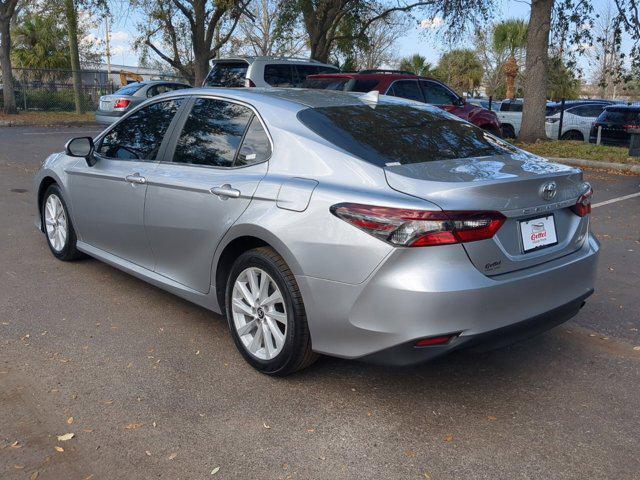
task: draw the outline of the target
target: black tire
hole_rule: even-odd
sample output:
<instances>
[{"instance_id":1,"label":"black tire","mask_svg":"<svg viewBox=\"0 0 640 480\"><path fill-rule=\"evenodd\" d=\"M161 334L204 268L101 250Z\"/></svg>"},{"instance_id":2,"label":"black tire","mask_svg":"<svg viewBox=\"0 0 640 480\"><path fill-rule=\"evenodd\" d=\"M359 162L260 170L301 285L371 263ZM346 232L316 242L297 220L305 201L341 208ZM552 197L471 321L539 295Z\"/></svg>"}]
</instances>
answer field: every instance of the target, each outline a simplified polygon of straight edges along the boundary
<instances>
[{"instance_id":1,"label":"black tire","mask_svg":"<svg viewBox=\"0 0 640 480\"><path fill-rule=\"evenodd\" d=\"M246 252L239 256L234 263L228 276L225 296L226 314L232 336L237 348L249 364L262 373L273 376L285 376L307 367L316 361L319 355L311 350L311 339L308 327L304 305L295 277L281 256L270 247L260 247ZM287 316L287 325L284 344L281 351L273 358L268 360L260 359L250 353L245 347L235 327L231 308L233 288L237 279L244 270L251 267L256 267L265 271L274 281L283 295Z\"/></svg>"},{"instance_id":2,"label":"black tire","mask_svg":"<svg viewBox=\"0 0 640 480\"><path fill-rule=\"evenodd\" d=\"M40 206L41 222L47 243L52 254L58 259L62 261L73 261L84 257L85 255L76 248L77 238L64 198L60 189L57 184L53 184L48 187L43 196L41 205ZM53 247L46 230L45 215L45 207L47 200L51 195L56 195L59 199L62 205L67 221L67 233L65 242L63 248L58 250Z\"/></svg>"},{"instance_id":3,"label":"black tire","mask_svg":"<svg viewBox=\"0 0 640 480\"><path fill-rule=\"evenodd\" d=\"M571 130L566 132L561 136L561 140L569 140L584 141L584 137L582 133L578 131L574 130Z\"/></svg>"},{"instance_id":4,"label":"black tire","mask_svg":"<svg viewBox=\"0 0 640 480\"><path fill-rule=\"evenodd\" d=\"M506 124L502 124L502 130L503 138L507 138L511 139L516 138L515 130L514 129L512 125Z\"/></svg>"}]
</instances>

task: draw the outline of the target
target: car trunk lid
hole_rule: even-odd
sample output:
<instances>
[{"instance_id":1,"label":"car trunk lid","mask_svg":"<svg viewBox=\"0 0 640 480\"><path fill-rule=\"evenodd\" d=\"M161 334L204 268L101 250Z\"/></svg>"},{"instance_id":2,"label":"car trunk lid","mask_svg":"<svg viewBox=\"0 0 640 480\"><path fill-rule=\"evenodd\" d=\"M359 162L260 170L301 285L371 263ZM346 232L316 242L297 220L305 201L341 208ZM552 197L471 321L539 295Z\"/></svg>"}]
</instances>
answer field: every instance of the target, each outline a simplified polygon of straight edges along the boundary
<instances>
[{"instance_id":1,"label":"car trunk lid","mask_svg":"<svg viewBox=\"0 0 640 480\"><path fill-rule=\"evenodd\" d=\"M584 241L589 221L576 215L570 208L584 192L585 184L580 170L546 161L538 157L523 152L506 155L435 161L416 164L395 165L390 164L384 169L388 184L395 190L430 201L444 210L499 211L508 218L493 238L463 244L472 263L482 272L488 275L497 275L536 265L570 253L578 249ZM530 232L530 228L545 228L551 230L549 222L554 224L557 243L526 252L527 246L522 235ZM544 198L543 189L553 183L556 192L551 200ZM521 225L522 221L542 218L547 217L546 221L535 221L535 227Z\"/></svg>"}]
</instances>

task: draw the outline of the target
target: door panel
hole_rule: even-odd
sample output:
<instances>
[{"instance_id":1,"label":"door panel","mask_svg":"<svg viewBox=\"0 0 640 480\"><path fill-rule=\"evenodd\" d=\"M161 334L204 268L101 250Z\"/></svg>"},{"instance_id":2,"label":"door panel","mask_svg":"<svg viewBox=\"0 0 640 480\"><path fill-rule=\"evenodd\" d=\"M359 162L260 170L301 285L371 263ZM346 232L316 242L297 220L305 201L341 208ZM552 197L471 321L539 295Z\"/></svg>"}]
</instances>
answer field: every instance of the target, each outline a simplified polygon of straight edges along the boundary
<instances>
[{"instance_id":1,"label":"door panel","mask_svg":"<svg viewBox=\"0 0 640 480\"><path fill-rule=\"evenodd\" d=\"M84 161L80 162L68 171L70 182L69 186L75 218L82 241L146 268L153 269L154 264L144 227L144 200L148 185L125 180L127 176L138 173L140 178L147 178L157 165L151 162L123 161L100 158L93 167L88 167Z\"/></svg>"},{"instance_id":2,"label":"door panel","mask_svg":"<svg viewBox=\"0 0 640 480\"><path fill-rule=\"evenodd\" d=\"M81 240L93 246L148 269L154 269L154 261L144 226L144 207L148 178L157 167L156 156L166 148L167 141L177 120L176 114L184 101L183 97L152 103L135 112L112 127L97 141L95 166L89 167L85 161L78 161L70 171L69 189L75 215L75 220Z\"/></svg>"},{"instance_id":3,"label":"door panel","mask_svg":"<svg viewBox=\"0 0 640 480\"><path fill-rule=\"evenodd\" d=\"M190 112L183 115L163 159L149 180L145 209L145 226L156 261L156 272L188 287L204 293L209 292L213 254L223 236L248 206L260 181L267 172L267 161L271 153L271 144L262 124L249 106L213 98L199 98L194 101Z\"/></svg>"},{"instance_id":4,"label":"door panel","mask_svg":"<svg viewBox=\"0 0 640 480\"><path fill-rule=\"evenodd\" d=\"M226 170L167 163L161 163L151 176L147 192L145 222L152 249L157 259L156 272L184 285L204 293L209 291L213 254L222 237L248 206L259 182L267 172L267 162L240 169ZM222 198L211 193L210 189L226 185L241 192L238 198Z\"/></svg>"}]
</instances>

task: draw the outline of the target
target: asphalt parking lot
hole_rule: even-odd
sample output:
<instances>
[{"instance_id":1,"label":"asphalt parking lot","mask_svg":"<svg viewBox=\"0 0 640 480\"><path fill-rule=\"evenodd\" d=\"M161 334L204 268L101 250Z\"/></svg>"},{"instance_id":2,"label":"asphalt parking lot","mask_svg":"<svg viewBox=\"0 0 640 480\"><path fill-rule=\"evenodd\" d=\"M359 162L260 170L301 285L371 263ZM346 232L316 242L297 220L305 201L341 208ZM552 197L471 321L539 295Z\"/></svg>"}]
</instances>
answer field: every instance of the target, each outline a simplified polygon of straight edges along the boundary
<instances>
[{"instance_id":1,"label":"asphalt parking lot","mask_svg":"<svg viewBox=\"0 0 640 480\"><path fill-rule=\"evenodd\" d=\"M640 479L640 364L640 334L640 196L619 199L640 192L640 177L593 171L585 172L595 191L592 227L603 244L597 290L576 318L552 331L508 348L484 354L459 353L413 369L391 369L326 358L308 370L286 379L273 379L253 371L236 352L224 319L97 261L59 262L49 253L45 240L34 228L34 194L31 178L46 154L61 150L68 137L96 133L95 128L42 129L13 127L0 130L0 479L255 479ZM57 441L57 435L75 433L70 441Z\"/></svg>"}]
</instances>

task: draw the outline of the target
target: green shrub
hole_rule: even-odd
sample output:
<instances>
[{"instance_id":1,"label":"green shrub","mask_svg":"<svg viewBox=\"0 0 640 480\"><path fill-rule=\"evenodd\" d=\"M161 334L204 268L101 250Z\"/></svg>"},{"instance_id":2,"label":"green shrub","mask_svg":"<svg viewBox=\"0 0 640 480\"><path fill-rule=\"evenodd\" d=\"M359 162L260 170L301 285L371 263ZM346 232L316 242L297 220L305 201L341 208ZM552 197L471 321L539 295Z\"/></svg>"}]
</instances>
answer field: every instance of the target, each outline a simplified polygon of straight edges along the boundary
<instances>
[{"instance_id":1,"label":"green shrub","mask_svg":"<svg viewBox=\"0 0 640 480\"><path fill-rule=\"evenodd\" d=\"M26 106L26 110L49 111L75 111L74 93L72 89L64 90L28 90L24 91L16 90L16 102L18 109L24 110ZM86 94L82 94L81 99L83 109L90 111L95 109L95 105L90 96ZM2 96L0 99L0 109L3 105Z\"/></svg>"}]
</instances>

